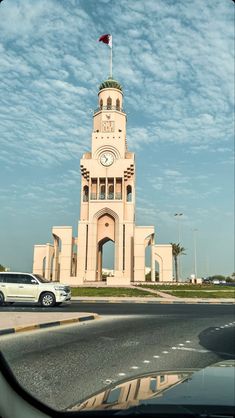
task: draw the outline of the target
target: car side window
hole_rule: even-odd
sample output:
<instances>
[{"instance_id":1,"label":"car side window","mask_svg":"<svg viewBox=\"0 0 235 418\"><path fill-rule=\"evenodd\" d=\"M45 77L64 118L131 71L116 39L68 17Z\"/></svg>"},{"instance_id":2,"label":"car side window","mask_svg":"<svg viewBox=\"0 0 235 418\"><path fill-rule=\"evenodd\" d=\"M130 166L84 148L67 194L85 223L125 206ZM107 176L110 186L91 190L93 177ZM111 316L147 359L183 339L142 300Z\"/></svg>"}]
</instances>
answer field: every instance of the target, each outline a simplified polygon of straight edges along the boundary
<instances>
[{"instance_id":1,"label":"car side window","mask_svg":"<svg viewBox=\"0 0 235 418\"><path fill-rule=\"evenodd\" d=\"M0 274L0 283L6 282L5 281L5 275L4 274Z\"/></svg>"},{"instance_id":2,"label":"car side window","mask_svg":"<svg viewBox=\"0 0 235 418\"><path fill-rule=\"evenodd\" d=\"M5 276L5 280L3 280L7 283L20 283L19 279L19 275L13 274L6 274Z\"/></svg>"},{"instance_id":3,"label":"car side window","mask_svg":"<svg viewBox=\"0 0 235 418\"><path fill-rule=\"evenodd\" d=\"M18 276L20 276L20 283L25 284L32 284L32 280L33 278L29 275L22 275L24 274Z\"/></svg>"}]
</instances>

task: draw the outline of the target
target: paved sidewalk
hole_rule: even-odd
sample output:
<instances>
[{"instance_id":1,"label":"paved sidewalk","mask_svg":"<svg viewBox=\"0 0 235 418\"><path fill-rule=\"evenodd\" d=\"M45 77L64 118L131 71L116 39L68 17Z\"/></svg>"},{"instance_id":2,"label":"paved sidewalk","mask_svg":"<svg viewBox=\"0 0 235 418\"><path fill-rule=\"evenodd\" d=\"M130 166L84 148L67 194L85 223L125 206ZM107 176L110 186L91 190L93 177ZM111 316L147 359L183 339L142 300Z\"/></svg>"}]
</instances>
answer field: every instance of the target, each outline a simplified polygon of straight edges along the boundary
<instances>
[{"instance_id":1,"label":"paved sidewalk","mask_svg":"<svg viewBox=\"0 0 235 418\"><path fill-rule=\"evenodd\" d=\"M0 336L6 334L14 333L18 332L31 331L37 329L51 327L79 322L82 322L90 320L98 319L98 314L92 313L61 312L14 312L0 312Z\"/></svg>"},{"instance_id":2,"label":"paved sidewalk","mask_svg":"<svg viewBox=\"0 0 235 418\"><path fill-rule=\"evenodd\" d=\"M162 292L158 290L154 290L149 288L143 288L139 286L139 287L134 286L130 286L130 288L134 289L139 288L137 289L145 292L148 291L148 292L159 296L159 297L164 298L170 300L179 300L179 298L175 296Z\"/></svg>"},{"instance_id":3,"label":"paved sidewalk","mask_svg":"<svg viewBox=\"0 0 235 418\"><path fill-rule=\"evenodd\" d=\"M145 297L98 297L73 296L71 299L73 301L79 301L82 303L145 303L168 304L194 304L198 303L205 304L235 304L234 298L180 298L172 299L170 296L169 298Z\"/></svg>"}]
</instances>

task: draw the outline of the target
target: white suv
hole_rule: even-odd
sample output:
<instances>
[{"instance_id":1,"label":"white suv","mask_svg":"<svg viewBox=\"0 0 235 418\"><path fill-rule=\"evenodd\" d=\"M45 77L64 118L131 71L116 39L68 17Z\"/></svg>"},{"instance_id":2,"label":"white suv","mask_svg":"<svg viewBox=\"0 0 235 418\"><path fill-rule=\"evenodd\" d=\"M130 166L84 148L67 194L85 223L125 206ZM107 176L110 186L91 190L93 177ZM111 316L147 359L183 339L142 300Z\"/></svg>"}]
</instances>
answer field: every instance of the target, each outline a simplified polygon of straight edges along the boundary
<instances>
[{"instance_id":1,"label":"white suv","mask_svg":"<svg viewBox=\"0 0 235 418\"><path fill-rule=\"evenodd\" d=\"M37 274L22 273L16 272L0 272L0 306L5 302L29 302L40 303L44 307L50 307L61 304L62 302L71 300L71 290L69 286L56 282L50 282L43 277Z\"/></svg>"}]
</instances>

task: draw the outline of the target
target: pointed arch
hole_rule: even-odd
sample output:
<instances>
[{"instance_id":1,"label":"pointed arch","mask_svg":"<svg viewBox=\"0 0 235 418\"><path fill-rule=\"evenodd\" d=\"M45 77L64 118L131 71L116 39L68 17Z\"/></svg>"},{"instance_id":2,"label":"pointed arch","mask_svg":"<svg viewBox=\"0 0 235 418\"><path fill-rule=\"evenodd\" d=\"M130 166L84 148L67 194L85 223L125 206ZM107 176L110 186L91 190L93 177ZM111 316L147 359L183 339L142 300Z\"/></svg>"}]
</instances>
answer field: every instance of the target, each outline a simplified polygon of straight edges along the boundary
<instances>
[{"instance_id":1,"label":"pointed arch","mask_svg":"<svg viewBox=\"0 0 235 418\"><path fill-rule=\"evenodd\" d=\"M102 216L106 214L108 214L113 217L116 221L119 221L119 218L116 212L115 212L111 209L107 207L105 207L103 208L94 214L94 219L98 219Z\"/></svg>"},{"instance_id":2,"label":"pointed arch","mask_svg":"<svg viewBox=\"0 0 235 418\"><path fill-rule=\"evenodd\" d=\"M109 96L107 99L107 109L111 109L112 107L112 98Z\"/></svg>"},{"instance_id":3,"label":"pointed arch","mask_svg":"<svg viewBox=\"0 0 235 418\"><path fill-rule=\"evenodd\" d=\"M120 111L120 100L118 97L116 100L116 110Z\"/></svg>"}]
</instances>

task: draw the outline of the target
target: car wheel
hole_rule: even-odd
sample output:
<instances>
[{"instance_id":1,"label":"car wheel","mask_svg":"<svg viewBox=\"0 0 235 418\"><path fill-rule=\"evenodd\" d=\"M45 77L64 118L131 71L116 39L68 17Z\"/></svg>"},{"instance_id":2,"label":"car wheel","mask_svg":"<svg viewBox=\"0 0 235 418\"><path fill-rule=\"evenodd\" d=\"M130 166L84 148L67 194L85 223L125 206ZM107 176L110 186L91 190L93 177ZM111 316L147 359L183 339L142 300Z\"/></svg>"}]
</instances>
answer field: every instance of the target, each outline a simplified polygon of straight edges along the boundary
<instances>
[{"instance_id":1,"label":"car wheel","mask_svg":"<svg viewBox=\"0 0 235 418\"><path fill-rule=\"evenodd\" d=\"M0 306L3 305L4 301L4 296L2 292L0 292Z\"/></svg>"},{"instance_id":2,"label":"car wheel","mask_svg":"<svg viewBox=\"0 0 235 418\"><path fill-rule=\"evenodd\" d=\"M55 304L55 297L53 293L49 292L46 292L42 294L40 298L40 302L42 307L53 307Z\"/></svg>"}]
</instances>

